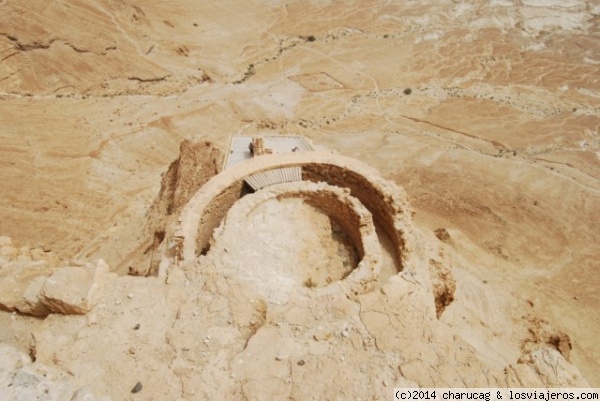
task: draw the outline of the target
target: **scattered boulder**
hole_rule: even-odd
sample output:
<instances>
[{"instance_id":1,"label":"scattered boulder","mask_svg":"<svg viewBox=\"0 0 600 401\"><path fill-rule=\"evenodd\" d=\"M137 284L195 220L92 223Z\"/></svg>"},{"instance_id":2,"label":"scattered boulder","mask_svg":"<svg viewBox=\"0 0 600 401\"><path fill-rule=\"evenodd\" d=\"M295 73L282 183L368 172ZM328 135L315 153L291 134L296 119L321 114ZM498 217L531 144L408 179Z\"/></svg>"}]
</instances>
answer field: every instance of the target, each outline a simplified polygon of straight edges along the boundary
<instances>
[{"instance_id":1,"label":"scattered boulder","mask_svg":"<svg viewBox=\"0 0 600 401\"><path fill-rule=\"evenodd\" d=\"M53 272L44 261L36 261L34 262L13 262L5 264L0 270L0 308L9 311L17 311L37 316L43 316L47 315L46 311L38 304L36 290L38 290L48 276Z\"/></svg>"},{"instance_id":2,"label":"scattered boulder","mask_svg":"<svg viewBox=\"0 0 600 401\"><path fill-rule=\"evenodd\" d=\"M32 280L22 296L24 303L19 309L19 312L35 316L47 316L50 312L48 308L40 300L40 295L46 283L46 276L39 276Z\"/></svg>"},{"instance_id":3,"label":"scattered boulder","mask_svg":"<svg viewBox=\"0 0 600 401\"><path fill-rule=\"evenodd\" d=\"M142 383L138 381L134 387L132 388L131 393L137 393L141 391L143 386L142 387Z\"/></svg>"},{"instance_id":4,"label":"scattered boulder","mask_svg":"<svg viewBox=\"0 0 600 401\"><path fill-rule=\"evenodd\" d=\"M102 275L110 273L108 267L104 261L100 260L96 266L78 267L64 267L56 269L51 276L47 278L40 296L41 301L50 311L65 314L84 314L89 312L95 305L97 301L97 296L102 284Z\"/></svg>"},{"instance_id":5,"label":"scattered boulder","mask_svg":"<svg viewBox=\"0 0 600 401\"><path fill-rule=\"evenodd\" d=\"M15 260L5 261L0 265L0 309L8 311L17 311L21 313L39 317L43 317L51 313L74 314L83 314L89 312L95 304L97 295L103 281L102 276L109 273L108 265L101 259L96 265L88 263L80 267L66 267L54 268L50 267L47 261ZM0 243L6 242L5 237L1 237Z\"/></svg>"}]
</instances>

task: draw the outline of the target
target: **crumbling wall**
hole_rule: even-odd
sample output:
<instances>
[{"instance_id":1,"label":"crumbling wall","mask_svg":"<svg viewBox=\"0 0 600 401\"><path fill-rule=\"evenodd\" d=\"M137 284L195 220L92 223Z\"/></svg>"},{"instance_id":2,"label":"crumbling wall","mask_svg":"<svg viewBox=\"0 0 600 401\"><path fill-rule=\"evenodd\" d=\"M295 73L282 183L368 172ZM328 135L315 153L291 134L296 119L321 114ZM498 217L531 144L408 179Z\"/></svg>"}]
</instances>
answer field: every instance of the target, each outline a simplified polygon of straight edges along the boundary
<instances>
[{"instance_id":1,"label":"crumbling wall","mask_svg":"<svg viewBox=\"0 0 600 401\"><path fill-rule=\"evenodd\" d=\"M222 151L209 141L186 139L180 143L180 153L178 158L172 162L162 179L160 192L149 209L143 237L145 242L137 246L138 247L116 266L116 270L123 271L129 267L129 274L141 276L156 275L161 258L161 254L165 251L165 237L173 228L182 209L202 186L213 177L217 175L224 156Z\"/></svg>"},{"instance_id":2,"label":"crumbling wall","mask_svg":"<svg viewBox=\"0 0 600 401\"><path fill-rule=\"evenodd\" d=\"M232 205L244 194L244 182L240 180L234 182L214 197L212 202L207 207L201 211L200 223L198 224L196 236L196 254L206 253L210 246L208 239L212 237L214 230L220 223L223 219Z\"/></svg>"},{"instance_id":3,"label":"crumbling wall","mask_svg":"<svg viewBox=\"0 0 600 401\"><path fill-rule=\"evenodd\" d=\"M293 197L302 197L306 203L325 212L328 216L333 217L351 239L353 244L358 252L359 258L363 258L367 252L365 251L364 236L369 235L376 235L371 215L360 203L356 202L361 206L360 208L349 200L352 199L349 195L341 199L339 195L329 190L325 190L324 187L318 187L321 192L301 192L297 194L288 193L281 196L282 198ZM361 212L363 208L368 214L368 220Z\"/></svg>"},{"instance_id":4,"label":"crumbling wall","mask_svg":"<svg viewBox=\"0 0 600 401\"><path fill-rule=\"evenodd\" d=\"M350 194L360 200L373 215L374 219L384 230L394 245L400 265L404 257L405 241L402 226L402 222L409 207L406 197L401 194L398 187L394 187L391 183L385 182L377 175L366 175L354 170L347 165L342 166L334 164L310 163L302 166L303 179L316 182L326 182L332 185L350 189ZM403 266L399 266L400 271Z\"/></svg>"},{"instance_id":5,"label":"crumbling wall","mask_svg":"<svg viewBox=\"0 0 600 401\"><path fill-rule=\"evenodd\" d=\"M362 203L350 195L349 190L329 185L323 182L317 183L305 181L276 184L266 187L251 197L251 202L244 201L235 204L230 210L226 218L215 232L215 237L222 231L227 229L228 225L236 225L261 204L273 199L280 199L299 198L308 204L322 211L340 225L350 237L360 257L358 265L344 280L344 289L350 295L360 294L372 288L378 277L381 265L381 249L371 214Z\"/></svg>"},{"instance_id":6,"label":"crumbling wall","mask_svg":"<svg viewBox=\"0 0 600 401\"><path fill-rule=\"evenodd\" d=\"M174 240L179 242L178 246L180 250L178 258L186 263L192 263L199 254L208 249L213 232L225 215L227 211L243 193L243 180L250 175L275 168L295 166L303 166L303 179L311 181L323 181L332 185L349 188L352 196L360 200L373 215L375 220L383 227L395 246L398 259L401 264L409 248L410 237L406 232L412 230L411 212L407 197L402 189L382 178L376 170L355 159L327 152L302 152L298 153L264 155L233 166L210 180L193 196L180 215L179 224L173 234Z\"/></svg>"}]
</instances>

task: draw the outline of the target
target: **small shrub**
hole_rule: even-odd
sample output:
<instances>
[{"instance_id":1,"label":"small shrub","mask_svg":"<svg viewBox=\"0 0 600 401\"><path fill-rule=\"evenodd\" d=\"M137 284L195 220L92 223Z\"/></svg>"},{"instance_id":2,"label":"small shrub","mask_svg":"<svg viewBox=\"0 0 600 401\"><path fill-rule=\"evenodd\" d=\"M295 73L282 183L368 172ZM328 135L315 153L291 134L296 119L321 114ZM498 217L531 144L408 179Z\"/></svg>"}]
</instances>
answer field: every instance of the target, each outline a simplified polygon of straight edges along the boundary
<instances>
[{"instance_id":1,"label":"small shrub","mask_svg":"<svg viewBox=\"0 0 600 401\"><path fill-rule=\"evenodd\" d=\"M408 88L404 89L403 93L406 95L410 95L412 93L412 89L411 88Z\"/></svg>"},{"instance_id":2,"label":"small shrub","mask_svg":"<svg viewBox=\"0 0 600 401\"><path fill-rule=\"evenodd\" d=\"M434 231L435 236L440 240L445 242L450 240L451 237L450 236L449 232L444 228L439 228Z\"/></svg>"},{"instance_id":3,"label":"small shrub","mask_svg":"<svg viewBox=\"0 0 600 401\"><path fill-rule=\"evenodd\" d=\"M254 64L249 64L245 73L244 72L245 79L255 74L255 71Z\"/></svg>"},{"instance_id":4,"label":"small shrub","mask_svg":"<svg viewBox=\"0 0 600 401\"><path fill-rule=\"evenodd\" d=\"M316 41L316 37L313 35L309 35L306 39L307 42L314 42Z\"/></svg>"},{"instance_id":5,"label":"small shrub","mask_svg":"<svg viewBox=\"0 0 600 401\"><path fill-rule=\"evenodd\" d=\"M309 278L304 281L304 283L305 287L310 288L312 289L317 287L317 283L311 278Z\"/></svg>"}]
</instances>

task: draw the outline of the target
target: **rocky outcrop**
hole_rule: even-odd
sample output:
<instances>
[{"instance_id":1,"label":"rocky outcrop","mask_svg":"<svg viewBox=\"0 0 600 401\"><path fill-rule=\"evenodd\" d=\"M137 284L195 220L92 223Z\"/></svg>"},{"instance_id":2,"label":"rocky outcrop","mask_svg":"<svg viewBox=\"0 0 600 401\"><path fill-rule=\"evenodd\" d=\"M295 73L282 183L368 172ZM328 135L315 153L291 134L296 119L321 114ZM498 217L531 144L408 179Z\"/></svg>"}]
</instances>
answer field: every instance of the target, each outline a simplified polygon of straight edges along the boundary
<instances>
[{"instance_id":1,"label":"rocky outcrop","mask_svg":"<svg viewBox=\"0 0 600 401\"><path fill-rule=\"evenodd\" d=\"M110 273L108 266L103 260L99 260L96 264L84 263L80 266L53 267L46 260L19 260L14 258L10 261L3 260L0 264L0 308L9 311L15 311L34 316L46 316L51 313L72 314L84 314L88 312L94 307L98 293L101 289L105 276ZM4 245L5 249L11 245ZM4 243L9 242L4 238Z\"/></svg>"},{"instance_id":2,"label":"rocky outcrop","mask_svg":"<svg viewBox=\"0 0 600 401\"><path fill-rule=\"evenodd\" d=\"M163 2L157 1L0 1L0 231L20 241L47 242L56 253L92 260L103 257L118 273L153 274L150 261L168 241L171 217L177 219L176 201L165 201L159 215L160 225L150 227L146 213L160 187L160 175L177 156L181 139L195 134L224 148L230 135L305 135L315 142L372 166L409 193L421 237L390 218L396 203L343 169L316 164L303 168L307 180L349 183L390 235L404 233L389 249L401 249L402 272L383 276L375 289L350 300L341 293L314 298L319 291L307 288L284 305L272 306L237 276L220 277L225 251L215 245L203 256L205 241L193 243L191 259L169 271L169 282L153 277L109 277L94 308L85 315L50 314L43 319L19 313L47 314L39 296L56 267L86 268L72 263L47 259L48 249L1 244L0 273L12 276L0 289L0 297L10 296L10 312L0 311L0 343L16 345L26 355L33 334L39 361L77 379L116 400L281 399L388 399L392 386L445 384L516 385L580 385L570 370L575 365L595 388L600 386L599 318L600 194L600 47L599 2L579 0L376 2L302 1ZM244 190L243 179L223 188L207 207L190 212L200 214L190 233L206 240ZM266 246L240 260L269 277L268 251L280 256L284 236L264 229ZM336 249L319 243L330 227L298 237L316 251L303 253L327 264ZM532 315L547 320L553 330L523 321L529 301ZM283 269L309 257L281 258ZM131 396L139 381L144 388Z\"/></svg>"},{"instance_id":3,"label":"rocky outcrop","mask_svg":"<svg viewBox=\"0 0 600 401\"><path fill-rule=\"evenodd\" d=\"M40 302L38 297L44 285L46 278L52 273L52 269L45 263L41 262L19 262L7 263L0 266L0 308L9 311L17 311L36 316L46 316L49 312L45 306Z\"/></svg>"},{"instance_id":4,"label":"rocky outcrop","mask_svg":"<svg viewBox=\"0 0 600 401\"><path fill-rule=\"evenodd\" d=\"M199 141L187 139L181 142L179 157L170 165L161 182L161 188L158 196L154 202L151 214L156 214L160 216L168 216L177 214L202 185L218 173L223 159L223 152L208 141Z\"/></svg>"},{"instance_id":5,"label":"rocky outcrop","mask_svg":"<svg viewBox=\"0 0 600 401\"><path fill-rule=\"evenodd\" d=\"M160 192L149 209L147 217L147 227L144 234L147 239L146 244L142 252L136 252L130 256L126 262L131 267L128 273L139 276L156 275L161 255L156 253L159 248L163 247L166 234L177 220L177 216L183 207L202 185L218 173L224 156L222 151L207 141L197 141L186 139L180 143L180 153L178 158L172 162L162 179Z\"/></svg>"},{"instance_id":6,"label":"rocky outcrop","mask_svg":"<svg viewBox=\"0 0 600 401\"><path fill-rule=\"evenodd\" d=\"M554 387L558 382L566 384L565 387L589 387L589 383L583 377L577 368L568 362L558 350L545 347L532 352L524 354L517 363L509 365L505 371L506 377L506 385L509 387Z\"/></svg>"},{"instance_id":7,"label":"rocky outcrop","mask_svg":"<svg viewBox=\"0 0 600 401\"><path fill-rule=\"evenodd\" d=\"M104 275L109 274L109 267L104 261L100 260L95 266L77 267L64 267L55 269L51 275L47 278L39 295L42 304L48 308L51 312L66 314L84 314L90 311L95 305L97 301L97 295L103 284Z\"/></svg>"}]
</instances>

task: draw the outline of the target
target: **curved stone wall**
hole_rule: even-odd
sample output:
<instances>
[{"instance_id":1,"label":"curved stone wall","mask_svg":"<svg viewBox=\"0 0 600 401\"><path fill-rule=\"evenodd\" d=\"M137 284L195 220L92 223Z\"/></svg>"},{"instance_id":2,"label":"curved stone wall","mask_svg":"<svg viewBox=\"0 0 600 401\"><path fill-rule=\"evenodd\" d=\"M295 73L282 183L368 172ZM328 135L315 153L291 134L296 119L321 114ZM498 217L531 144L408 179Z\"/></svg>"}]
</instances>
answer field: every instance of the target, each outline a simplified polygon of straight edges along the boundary
<instances>
[{"instance_id":1,"label":"curved stone wall","mask_svg":"<svg viewBox=\"0 0 600 401\"><path fill-rule=\"evenodd\" d=\"M345 288L356 294L364 292L368 289L377 281L381 265L381 249L371 214L363 204L351 195L348 189L332 186L323 182L318 183L305 181L299 181L272 185L265 188L239 202L232 206L223 222L216 231L213 238L218 237L220 233L234 227L263 203L273 199L300 198L306 203L320 210L337 222L349 236L358 253L360 260L357 267L343 280ZM297 283L302 287L302 283Z\"/></svg>"},{"instance_id":2,"label":"curved stone wall","mask_svg":"<svg viewBox=\"0 0 600 401\"><path fill-rule=\"evenodd\" d=\"M301 166L304 180L326 182L331 185L349 188L352 196L357 198L372 213L374 221L380 224L394 244L400 265L411 246L407 232L412 231L411 210L405 193L401 188L381 177L378 171L355 159L328 152L302 152L297 153L264 155L236 165L222 172L207 182L190 200L181 214L178 226L173 235L176 242L180 260L187 264L193 262L199 254L208 249L213 232L225 216L229 209L243 194L243 182L245 178L257 173L283 167Z\"/></svg>"}]
</instances>

